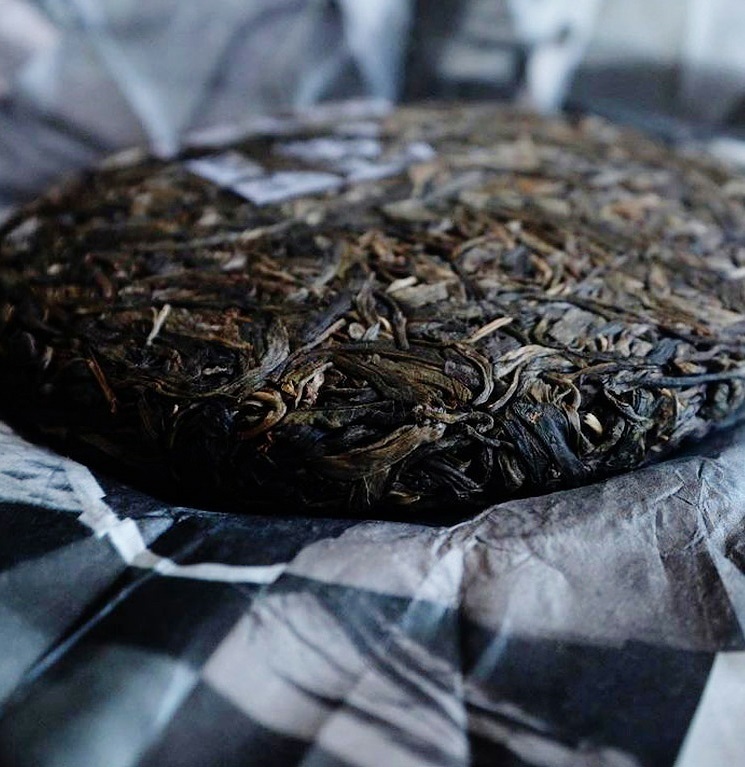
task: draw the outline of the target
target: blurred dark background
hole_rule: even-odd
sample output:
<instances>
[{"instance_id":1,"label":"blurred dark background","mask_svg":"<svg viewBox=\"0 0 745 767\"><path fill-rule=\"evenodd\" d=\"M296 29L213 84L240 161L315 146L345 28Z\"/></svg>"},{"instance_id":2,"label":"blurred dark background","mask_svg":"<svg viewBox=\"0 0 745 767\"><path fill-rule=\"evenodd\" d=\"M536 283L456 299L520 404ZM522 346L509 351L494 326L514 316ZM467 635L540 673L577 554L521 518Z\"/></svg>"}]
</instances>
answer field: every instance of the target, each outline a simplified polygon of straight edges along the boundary
<instances>
[{"instance_id":1,"label":"blurred dark background","mask_svg":"<svg viewBox=\"0 0 745 767\"><path fill-rule=\"evenodd\" d=\"M740 0L212 0L0 0L0 209L27 198L56 176L122 147L143 143L162 154L173 153L197 131L221 125L240 125L258 116L343 99L372 99L387 102L439 99L507 99L543 111L566 109L595 112L680 142L704 142L733 159L742 159L743 145L737 140L745 131L745 3Z\"/></svg>"}]
</instances>

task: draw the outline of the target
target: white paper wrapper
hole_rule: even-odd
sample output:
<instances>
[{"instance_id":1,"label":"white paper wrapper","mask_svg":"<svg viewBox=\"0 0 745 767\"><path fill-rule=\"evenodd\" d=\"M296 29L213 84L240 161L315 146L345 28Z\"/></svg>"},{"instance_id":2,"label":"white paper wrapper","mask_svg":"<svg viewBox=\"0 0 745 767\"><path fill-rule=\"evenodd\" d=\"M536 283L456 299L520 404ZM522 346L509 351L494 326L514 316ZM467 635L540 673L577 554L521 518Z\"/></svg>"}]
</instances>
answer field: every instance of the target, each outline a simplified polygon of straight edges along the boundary
<instances>
[{"instance_id":1,"label":"white paper wrapper","mask_svg":"<svg viewBox=\"0 0 745 767\"><path fill-rule=\"evenodd\" d=\"M0 433L0 631L5 651L0 662L0 762L9 764L256 765L461 765L507 763L550 766L579 765L699 765L739 751L739 726L745 711L745 574L745 429L720 435L687 456L585 488L498 505L456 526L303 518L234 516L169 506L96 476L78 464L31 445L3 426Z\"/></svg>"}]
</instances>

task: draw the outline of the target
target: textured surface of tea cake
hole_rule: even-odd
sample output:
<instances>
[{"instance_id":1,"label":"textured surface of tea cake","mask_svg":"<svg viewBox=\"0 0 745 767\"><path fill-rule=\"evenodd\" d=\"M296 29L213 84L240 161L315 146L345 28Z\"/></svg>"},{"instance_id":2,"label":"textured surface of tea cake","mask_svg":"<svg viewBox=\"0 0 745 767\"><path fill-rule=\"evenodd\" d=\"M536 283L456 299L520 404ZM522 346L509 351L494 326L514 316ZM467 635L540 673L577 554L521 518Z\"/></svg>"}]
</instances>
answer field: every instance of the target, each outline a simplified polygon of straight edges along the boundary
<instances>
[{"instance_id":1,"label":"textured surface of tea cake","mask_svg":"<svg viewBox=\"0 0 745 767\"><path fill-rule=\"evenodd\" d=\"M0 246L0 380L6 412L77 456L106 458L135 477L175 489L195 501L248 510L264 506L359 514L383 509L404 516L429 507L453 512L514 496L581 484L644 464L745 414L745 182L714 162L683 156L599 121L546 120L489 107L405 109L376 120L294 123L281 135L252 137L228 147L191 150L174 161L120 158L33 203L5 225Z\"/></svg>"}]
</instances>

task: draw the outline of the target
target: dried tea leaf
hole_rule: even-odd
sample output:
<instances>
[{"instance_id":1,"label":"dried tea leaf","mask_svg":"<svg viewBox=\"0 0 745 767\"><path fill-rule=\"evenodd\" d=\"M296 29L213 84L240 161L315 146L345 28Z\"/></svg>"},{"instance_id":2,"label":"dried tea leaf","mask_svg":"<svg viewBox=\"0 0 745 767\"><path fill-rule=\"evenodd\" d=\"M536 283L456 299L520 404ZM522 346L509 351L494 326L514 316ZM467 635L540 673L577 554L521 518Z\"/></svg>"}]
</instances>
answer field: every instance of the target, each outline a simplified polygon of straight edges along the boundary
<instances>
[{"instance_id":1,"label":"dried tea leaf","mask_svg":"<svg viewBox=\"0 0 745 767\"><path fill-rule=\"evenodd\" d=\"M290 135L247 140L217 149L193 149L171 162L135 155L104 165L32 204L6 223L0 235L0 386L7 415L76 456L126 469L131 477L180 491L187 501L245 510L302 508L304 512L365 514L395 507L402 516L432 507L455 512L520 494L568 487L639 466L668 453L682 442L745 417L745 198L742 179L716 162L685 157L599 120L547 120L491 106L404 108L358 134L313 120Z\"/></svg>"}]
</instances>

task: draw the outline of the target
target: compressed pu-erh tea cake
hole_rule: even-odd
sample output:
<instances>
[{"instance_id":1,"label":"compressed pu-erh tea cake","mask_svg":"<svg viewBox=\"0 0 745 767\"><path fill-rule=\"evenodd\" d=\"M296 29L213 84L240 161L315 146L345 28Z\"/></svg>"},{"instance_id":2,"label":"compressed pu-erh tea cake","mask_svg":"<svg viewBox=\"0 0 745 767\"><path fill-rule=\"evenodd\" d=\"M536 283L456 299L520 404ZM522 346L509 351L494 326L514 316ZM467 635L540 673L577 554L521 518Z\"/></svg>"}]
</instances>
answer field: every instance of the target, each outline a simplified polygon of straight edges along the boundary
<instances>
[{"instance_id":1,"label":"compressed pu-erh tea cake","mask_svg":"<svg viewBox=\"0 0 745 767\"><path fill-rule=\"evenodd\" d=\"M175 160L118 158L37 200L4 225L0 247L0 383L6 416L76 457L105 459L132 477L180 491L190 501L237 509L364 514L391 508L403 516L426 508L457 511L515 496L569 487L640 466L745 414L745 182L713 161L679 154L598 120L546 120L492 107L407 108L377 119L324 119L278 123L280 130L222 146L191 149Z\"/></svg>"}]
</instances>

